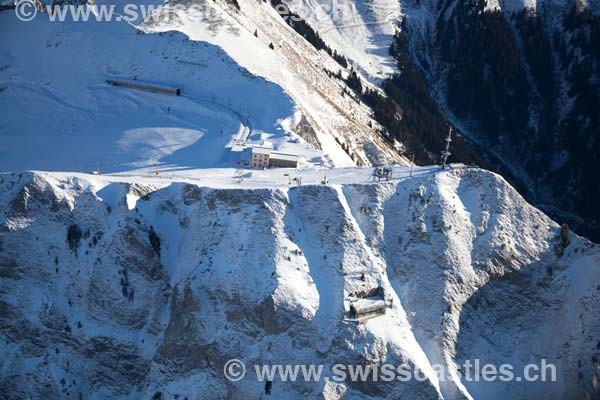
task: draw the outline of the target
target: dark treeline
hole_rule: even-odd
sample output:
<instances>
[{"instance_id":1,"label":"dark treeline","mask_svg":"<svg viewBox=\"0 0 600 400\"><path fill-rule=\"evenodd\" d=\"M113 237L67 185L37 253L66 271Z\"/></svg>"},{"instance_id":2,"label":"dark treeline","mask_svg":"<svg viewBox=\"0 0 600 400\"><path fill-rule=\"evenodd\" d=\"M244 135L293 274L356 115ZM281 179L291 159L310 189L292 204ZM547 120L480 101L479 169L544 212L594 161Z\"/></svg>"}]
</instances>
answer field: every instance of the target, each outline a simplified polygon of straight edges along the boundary
<instances>
[{"instance_id":1,"label":"dark treeline","mask_svg":"<svg viewBox=\"0 0 600 400\"><path fill-rule=\"evenodd\" d=\"M445 15L444 6L452 8L450 20L440 18L435 39L435 54L445 72L439 82L445 89L445 102L453 115L471 129L481 147L459 136L452 143L452 161L474 163L502 174L532 202L548 204L584 218L584 224L576 224L576 231L595 240L600 239L600 185L596 182L600 171L596 158L600 151L600 73L600 18L574 4L564 18L562 27L552 33L547 32L542 15L526 10L508 16L499 11L484 11L484 0L469 0L461 2L441 2L441 15ZM351 73L346 82L372 107L375 117L393 137L405 144L418 164L437 163L449 127L444 114L432 94L431 85L425 74L427 70L416 64L409 50L408 30L404 20L402 28L395 36L390 52L398 65L398 73L383 83L384 97L376 90L364 90ZM509 171L509 165L523 171L535 186L527 187ZM564 97L570 98L573 105L565 110ZM495 158L490 150L502 157L503 161ZM569 89L561 95L561 86Z\"/></svg>"},{"instance_id":2,"label":"dark treeline","mask_svg":"<svg viewBox=\"0 0 600 400\"><path fill-rule=\"evenodd\" d=\"M403 143L418 164L427 164L438 163L440 154L445 145L445 139L450 126L432 95L429 87L420 68L414 64L410 55L408 41L405 33L406 25L403 21L402 29L396 33L393 43L390 48L390 54L394 57L399 71L392 78L385 80L383 87L386 97L376 90L366 89L362 95L364 100L373 110L375 119L384 126L388 133L392 137ZM459 160L465 163L473 163L478 160L474 157L474 149L460 136L454 136L452 147L450 162Z\"/></svg>"},{"instance_id":3,"label":"dark treeline","mask_svg":"<svg viewBox=\"0 0 600 400\"><path fill-rule=\"evenodd\" d=\"M446 118L432 94L431 83L444 87L444 99L449 111L465 126L483 148L459 138L452 143L453 161L475 163L503 174L532 202L549 204L569 213L583 217L584 224L577 223L576 231L595 240L600 239L600 186L597 182L600 167L596 161L600 152L600 30L600 17L574 3L563 19L563 23L549 32L542 15L528 10L508 15L498 11L485 10L485 0L441 1L433 54L443 75L431 72L423 57L421 65L416 64L409 50L408 30L405 21L390 50L397 63L399 72L382 84L387 97L368 89L362 96L373 109L376 118L392 136L405 144L418 163L436 162L448 129ZM525 189L508 171L508 165L521 171L534 184ZM492 152L501 156L502 162L492 156Z\"/></svg>"},{"instance_id":4,"label":"dark treeline","mask_svg":"<svg viewBox=\"0 0 600 400\"><path fill-rule=\"evenodd\" d=\"M585 222L577 230L596 240L600 239L600 185L596 182L600 169L596 161L600 148L600 70L600 18L573 1L569 11L563 17L562 26L546 25L543 14L528 10L508 15L498 11L485 11L485 0L469 0L457 2L446 1L445 6L452 12L449 20L440 17L437 26L436 48L441 49L438 56L442 67L445 71L446 103L455 116L473 126L478 139L526 174L534 184L537 200L584 218Z\"/></svg>"}]
</instances>

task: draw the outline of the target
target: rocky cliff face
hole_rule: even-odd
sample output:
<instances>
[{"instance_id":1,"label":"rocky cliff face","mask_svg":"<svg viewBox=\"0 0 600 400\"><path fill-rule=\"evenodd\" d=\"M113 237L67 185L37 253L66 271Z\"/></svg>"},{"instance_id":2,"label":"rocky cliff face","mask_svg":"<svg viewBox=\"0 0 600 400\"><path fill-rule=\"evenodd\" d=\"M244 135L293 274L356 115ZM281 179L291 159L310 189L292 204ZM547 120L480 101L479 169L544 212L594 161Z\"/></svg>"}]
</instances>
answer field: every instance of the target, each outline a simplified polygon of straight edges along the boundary
<instances>
[{"instance_id":1,"label":"rocky cliff face","mask_svg":"<svg viewBox=\"0 0 600 400\"><path fill-rule=\"evenodd\" d=\"M420 398L578 398L591 380L599 358L600 249L595 245L570 233L567 247L559 226L525 202L501 177L484 171L463 169L379 184L252 189L210 189L187 184L130 184L107 178L28 173L3 175L0 190L0 326L3 359L0 370L1 398L148 398L160 394L167 398L262 398L266 385L249 376L238 382L228 382L222 374L224 362L236 357L250 364L406 363L424 371L425 381L378 383L272 382L272 398L322 397L326 398L401 397ZM516 382L498 384L462 381L454 366L462 360L476 358L497 364L509 362L518 366L544 358L558 366L558 383L531 386ZM350 294L382 286L390 303L384 315L359 324L344 319ZM439 382L431 365L444 364L454 373L451 381Z\"/></svg>"}]
</instances>

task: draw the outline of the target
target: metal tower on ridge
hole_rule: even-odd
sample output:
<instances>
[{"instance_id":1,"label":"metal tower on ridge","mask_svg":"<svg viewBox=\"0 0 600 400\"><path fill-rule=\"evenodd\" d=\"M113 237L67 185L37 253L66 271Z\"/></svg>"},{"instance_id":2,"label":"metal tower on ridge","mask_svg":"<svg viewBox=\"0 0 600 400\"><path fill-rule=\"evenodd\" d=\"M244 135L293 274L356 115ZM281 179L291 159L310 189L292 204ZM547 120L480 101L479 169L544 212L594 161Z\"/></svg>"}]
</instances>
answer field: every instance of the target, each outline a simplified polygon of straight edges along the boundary
<instances>
[{"instance_id":1,"label":"metal tower on ridge","mask_svg":"<svg viewBox=\"0 0 600 400\"><path fill-rule=\"evenodd\" d=\"M442 169L443 170L446 168L447 164L447 160L448 158L451 154L449 150L450 144L452 141L452 127L450 127L448 134L448 135L445 140L446 141L446 145L445 150L441 151Z\"/></svg>"}]
</instances>

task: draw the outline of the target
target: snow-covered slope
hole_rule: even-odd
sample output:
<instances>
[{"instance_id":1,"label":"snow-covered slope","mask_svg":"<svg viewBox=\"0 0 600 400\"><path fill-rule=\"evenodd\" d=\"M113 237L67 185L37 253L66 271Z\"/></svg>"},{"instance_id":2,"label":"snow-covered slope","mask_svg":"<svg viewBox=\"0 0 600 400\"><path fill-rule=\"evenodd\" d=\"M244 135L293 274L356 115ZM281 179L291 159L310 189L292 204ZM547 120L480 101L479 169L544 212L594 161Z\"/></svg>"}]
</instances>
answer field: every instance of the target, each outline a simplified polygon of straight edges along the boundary
<instances>
[{"instance_id":1,"label":"snow-covered slope","mask_svg":"<svg viewBox=\"0 0 600 400\"><path fill-rule=\"evenodd\" d=\"M324 51L318 51L290 27L268 2L259 2L252 0L239 0L239 10L223 1L198 0L193 2L181 1L171 2L157 14L155 20L150 20L140 26L145 32L160 32L175 30L185 33L192 40L201 40L221 46L237 63L251 72L274 82L281 86L294 101L314 130L319 144L338 166L396 163L407 164L407 160L397 154L381 136L379 124L372 119L371 110L352 94L344 82L333 75L341 71L343 76L348 73ZM347 144L356 158L352 161L338 143Z\"/></svg>"},{"instance_id":2,"label":"snow-covered slope","mask_svg":"<svg viewBox=\"0 0 600 400\"><path fill-rule=\"evenodd\" d=\"M416 169L412 178L398 172L402 179L379 184L362 183L289 187L281 182L251 189L215 189L155 178L129 183L129 178L48 173L2 174L0 188L0 330L3 359L0 365L0 390L3 398L33 397L56 398L149 398L159 391L167 398L262 398L265 384L249 377L234 383L226 381L221 372L226 359L241 358L249 365L255 363L389 363L415 365L427 376L423 381L354 384L350 383L272 382L272 398L364 398L368 396L384 398L577 398L592 374L591 360L599 354L600 248L573 235L561 258L554 248L560 241L560 227L529 205L501 178L486 171L459 168L446 172ZM558 366L558 383L539 386L510 382L500 384L463 382L455 372L451 381L439 382L430 365L438 362L452 369L459 360L478 358L483 362L523 364L544 358ZM342 320L351 293L381 286L392 301L385 315L358 324ZM278 171L263 171L277 181Z\"/></svg>"},{"instance_id":3,"label":"snow-covered slope","mask_svg":"<svg viewBox=\"0 0 600 400\"><path fill-rule=\"evenodd\" d=\"M3 44L0 53L0 86L0 105L3 117L0 123L0 170L16 171L26 169L89 171L99 166L103 172L124 171L139 167L156 165L162 169L169 168L233 166L228 145L234 139L251 131L250 141L258 141L263 137L320 164L321 154L305 144L296 144L283 133L291 132L296 106L280 87L248 73L216 46L189 41L181 34L142 35L126 23L51 23L40 18L28 23L27 28L10 13L1 13L3 28L11 32L10 39ZM185 96L177 97L112 87L106 84L106 78L130 78L181 85Z\"/></svg>"},{"instance_id":4,"label":"snow-covered slope","mask_svg":"<svg viewBox=\"0 0 600 400\"><path fill-rule=\"evenodd\" d=\"M250 132L249 141L257 143L266 138L283 151L300 155L308 165L344 166L395 163L406 163L378 133L379 127L371 118L369 109L350 95L344 95L345 83L324 71L338 72L339 66L328 55L318 52L283 22L270 6L249 2L244 7L248 15L241 14L227 3L194 3L166 22L143 25L146 35L124 22L50 22L44 13L29 23L20 22L9 10L0 14L3 37L11 38L0 46L0 106L4 113L0 125L0 169L12 171L26 169L89 171L100 166L100 170L113 172L154 165L162 169L233 166L227 145ZM109 78L137 79L183 87L184 97L173 97L109 87L105 82ZM197 7L211 7L220 16L209 24ZM255 26L261 33L257 39L249 30L248 19L259 21ZM278 45L274 51L267 46L272 42ZM174 30L185 32L190 39Z\"/></svg>"},{"instance_id":5,"label":"snow-covered slope","mask_svg":"<svg viewBox=\"0 0 600 400\"><path fill-rule=\"evenodd\" d=\"M396 71L395 63L389 54L389 48L402 15L403 1L397 0L382 0L366 1L346 0L336 1L320 0L316 1L299 0L286 2L292 11L296 12L308 22L319 34L331 48L344 55L363 75L367 79L373 82L388 77Z\"/></svg>"}]
</instances>

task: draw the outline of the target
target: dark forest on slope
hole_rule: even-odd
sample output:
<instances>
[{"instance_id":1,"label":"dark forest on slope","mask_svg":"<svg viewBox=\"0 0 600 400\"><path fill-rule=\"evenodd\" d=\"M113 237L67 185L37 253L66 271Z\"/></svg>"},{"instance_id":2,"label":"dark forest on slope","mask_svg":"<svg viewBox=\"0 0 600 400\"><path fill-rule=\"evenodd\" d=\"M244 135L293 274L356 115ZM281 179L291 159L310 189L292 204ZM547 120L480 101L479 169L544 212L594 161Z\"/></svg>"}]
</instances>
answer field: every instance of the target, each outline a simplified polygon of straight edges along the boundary
<instances>
[{"instance_id":1,"label":"dark forest on slope","mask_svg":"<svg viewBox=\"0 0 600 400\"><path fill-rule=\"evenodd\" d=\"M431 93L432 84L438 84L445 88L444 101L455 122L459 123L473 144L460 140L453 142L453 161L474 162L503 174L524 193L529 200L561 222L569 222L576 231L596 241L600 240L600 169L596 160L600 151L600 17L574 4L560 18L560 24L549 24L544 16L528 10L507 15L499 11L484 11L484 0L459 1L440 2L433 58L437 63L436 67L425 64L425 58L409 53L410 21L405 21L390 50L398 63L399 73L383 84L388 100L373 91L364 94L379 120L393 136L405 143L419 163L429 163L436 160L447 132L446 117Z\"/></svg>"}]
</instances>

